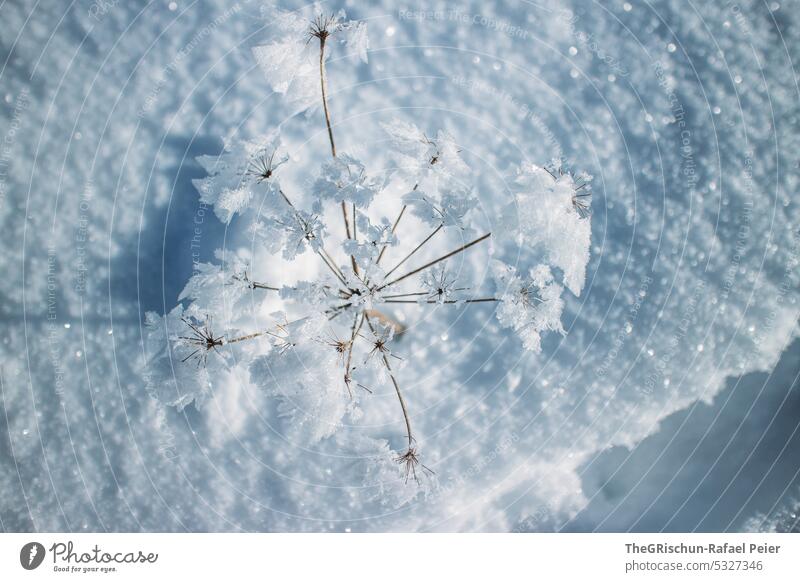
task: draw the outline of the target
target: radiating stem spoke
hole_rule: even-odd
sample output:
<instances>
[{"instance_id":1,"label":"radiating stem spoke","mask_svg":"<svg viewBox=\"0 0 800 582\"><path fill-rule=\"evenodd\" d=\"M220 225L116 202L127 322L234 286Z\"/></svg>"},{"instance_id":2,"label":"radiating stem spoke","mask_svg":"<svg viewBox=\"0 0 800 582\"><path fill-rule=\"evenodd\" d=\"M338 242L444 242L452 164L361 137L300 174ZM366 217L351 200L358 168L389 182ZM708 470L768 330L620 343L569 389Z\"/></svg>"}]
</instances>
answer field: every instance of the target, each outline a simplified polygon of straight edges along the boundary
<instances>
[{"instance_id":1,"label":"radiating stem spoke","mask_svg":"<svg viewBox=\"0 0 800 582\"><path fill-rule=\"evenodd\" d=\"M321 88L324 113L326 121L332 156L336 158L336 150L331 122L327 99L327 86L324 59L325 41L325 37L320 37L320 45L319 64Z\"/></svg>"},{"instance_id":2,"label":"radiating stem spoke","mask_svg":"<svg viewBox=\"0 0 800 582\"><path fill-rule=\"evenodd\" d=\"M280 289L275 287L269 286L261 283L255 282L251 283L251 285L252 289L261 289L273 291L280 291Z\"/></svg>"},{"instance_id":3,"label":"radiating stem spoke","mask_svg":"<svg viewBox=\"0 0 800 582\"><path fill-rule=\"evenodd\" d=\"M362 311L360 314L355 314L351 334L350 345L349 343L345 369L345 382L349 392L351 379L350 375L352 360L352 356L356 339L364 322L365 315Z\"/></svg>"},{"instance_id":4,"label":"radiating stem spoke","mask_svg":"<svg viewBox=\"0 0 800 582\"><path fill-rule=\"evenodd\" d=\"M319 37L320 44L319 59L319 68L322 100L324 113L328 135L330 143L332 156L336 159L337 155L327 96L327 85L326 70L324 60L325 50L325 46L327 35L323 35ZM342 213L345 229L346 238L350 239L355 237L356 226L355 221L355 205L353 205L353 225L352 236L346 203L342 200L341 205ZM357 275L359 271L355 258L351 254L350 259L353 270Z\"/></svg>"},{"instance_id":5,"label":"radiating stem spoke","mask_svg":"<svg viewBox=\"0 0 800 582\"><path fill-rule=\"evenodd\" d=\"M256 338L266 334L264 332L258 332L239 337L225 340L225 343L228 344L240 342Z\"/></svg>"},{"instance_id":6,"label":"radiating stem spoke","mask_svg":"<svg viewBox=\"0 0 800 582\"><path fill-rule=\"evenodd\" d=\"M492 233L488 233L480 237L422 266L378 287L378 291L395 284L420 272L440 262L460 253L490 237Z\"/></svg>"},{"instance_id":7,"label":"radiating stem spoke","mask_svg":"<svg viewBox=\"0 0 800 582\"><path fill-rule=\"evenodd\" d=\"M415 254L436 235L439 231L443 229L443 225L441 224L433 231L420 243L398 263L384 276L387 278Z\"/></svg>"},{"instance_id":8,"label":"radiating stem spoke","mask_svg":"<svg viewBox=\"0 0 800 582\"><path fill-rule=\"evenodd\" d=\"M497 302L501 299L493 298L471 298L473 299L449 300L440 301L433 299L423 301L415 300L388 299L384 301L385 303L402 304L447 304L470 303Z\"/></svg>"},{"instance_id":9,"label":"radiating stem spoke","mask_svg":"<svg viewBox=\"0 0 800 582\"><path fill-rule=\"evenodd\" d=\"M393 372L390 364L388 358L385 353L382 353L382 360L395 389L403 414L407 432L408 447L411 448L413 443L413 439L411 426L406 404L399 386L399 384ZM368 315L365 314L364 317L373 335L377 335L373 325Z\"/></svg>"},{"instance_id":10,"label":"radiating stem spoke","mask_svg":"<svg viewBox=\"0 0 800 582\"><path fill-rule=\"evenodd\" d=\"M391 233L395 234L398 226L408 206L404 204L402 207L400 212L391 229ZM384 246L381 250L378 257L376 261L376 265L380 263L386 251L387 247L388 246ZM414 189L416 190L417 186L415 185Z\"/></svg>"},{"instance_id":11,"label":"radiating stem spoke","mask_svg":"<svg viewBox=\"0 0 800 582\"><path fill-rule=\"evenodd\" d=\"M347 287L346 279L329 254L321 244L319 249L315 250L316 254L322 259L325 264L333 273L342 284ZM281 189L279 192L285 201L294 212L295 218L303 229L307 230L308 225L287 195Z\"/></svg>"}]
</instances>

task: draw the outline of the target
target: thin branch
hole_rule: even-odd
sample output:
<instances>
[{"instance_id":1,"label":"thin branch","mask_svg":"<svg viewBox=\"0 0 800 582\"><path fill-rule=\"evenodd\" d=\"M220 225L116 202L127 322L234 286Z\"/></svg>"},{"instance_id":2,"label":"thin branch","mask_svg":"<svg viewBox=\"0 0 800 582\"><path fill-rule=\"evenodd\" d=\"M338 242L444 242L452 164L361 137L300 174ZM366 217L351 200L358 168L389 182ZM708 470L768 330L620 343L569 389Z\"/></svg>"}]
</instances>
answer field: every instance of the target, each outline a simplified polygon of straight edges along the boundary
<instances>
[{"instance_id":1,"label":"thin branch","mask_svg":"<svg viewBox=\"0 0 800 582\"><path fill-rule=\"evenodd\" d=\"M322 97L325 120L330 143L332 156L336 158L337 156L327 96L327 84L326 71L324 59L325 44L328 34L321 34L318 36L320 43L320 51L319 62L320 80ZM344 199L341 203L342 214L345 227L346 238L350 239L355 237L356 224L355 221L355 203L353 206L353 235L351 238L351 232L347 209ZM359 270L354 256L350 255L351 264L354 271L357 275Z\"/></svg>"},{"instance_id":2,"label":"thin branch","mask_svg":"<svg viewBox=\"0 0 800 582\"><path fill-rule=\"evenodd\" d=\"M258 332L255 333L230 339L226 339L224 343L227 344L235 343L252 339L265 335L265 332Z\"/></svg>"},{"instance_id":3,"label":"thin branch","mask_svg":"<svg viewBox=\"0 0 800 582\"><path fill-rule=\"evenodd\" d=\"M378 287L378 291L387 287L395 284L432 266L457 254L458 254L490 237L492 233L488 233L480 237L420 267Z\"/></svg>"},{"instance_id":4,"label":"thin branch","mask_svg":"<svg viewBox=\"0 0 800 582\"><path fill-rule=\"evenodd\" d=\"M345 311L350 307L352 306L352 303L346 303L344 304L332 307L325 311L325 313L334 313L337 315Z\"/></svg>"},{"instance_id":5,"label":"thin branch","mask_svg":"<svg viewBox=\"0 0 800 582\"><path fill-rule=\"evenodd\" d=\"M409 449L412 449L413 439L411 425L405 401L403 397L398 383L391 368L389 361L385 353L382 353L382 359L391 380L393 384L401 407L405 422ZM369 317L365 314L364 316L369 327L373 334L377 335Z\"/></svg>"},{"instance_id":6,"label":"thin branch","mask_svg":"<svg viewBox=\"0 0 800 582\"><path fill-rule=\"evenodd\" d=\"M348 215L347 213L346 202L343 200L341 203L342 214L346 230L346 238L351 238L350 226L349 221Z\"/></svg>"},{"instance_id":7,"label":"thin branch","mask_svg":"<svg viewBox=\"0 0 800 582\"><path fill-rule=\"evenodd\" d=\"M326 70L324 61L325 47L326 41L328 34L320 34L318 37L320 42L319 65L320 79L323 107L327 130L330 143L332 156L337 157L336 149L327 97L327 85ZM346 203L342 200L341 205L347 239L351 238L350 226L347 212ZM358 270L354 257L350 256L353 264L354 271Z\"/></svg>"},{"instance_id":8,"label":"thin branch","mask_svg":"<svg viewBox=\"0 0 800 582\"><path fill-rule=\"evenodd\" d=\"M319 64L321 87L322 97L324 112L331 148L332 156L336 157L336 150L327 99L327 85L324 59L324 55L326 36L319 36L320 45Z\"/></svg>"},{"instance_id":9,"label":"thin branch","mask_svg":"<svg viewBox=\"0 0 800 582\"><path fill-rule=\"evenodd\" d=\"M277 334L269 331L264 331L252 333L247 335L229 339L222 338L224 344L230 344L250 340L265 335L273 337L280 338ZM290 326L306 320L311 316L304 316L291 321L286 320L283 324L278 324L277 327L280 330L287 330Z\"/></svg>"},{"instance_id":10,"label":"thin branch","mask_svg":"<svg viewBox=\"0 0 800 582\"><path fill-rule=\"evenodd\" d=\"M252 282L251 284L251 288L256 289L263 289L273 291L280 291L280 289L275 287L270 286L260 283L256 282Z\"/></svg>"},{"instance_id":11,"label":"thin branch","mask_svg":"<svg viewBox=\"0 0 800 582\"><path fill-rule=\"evenodd\" d=\"M387 295L383 296L383 299L389 299L409 297L416 296L428 296L430 293L426 291L422 291L424 292L402 293L403 294Z\"/></svg>"},{"instance_id":12,"label":"thin branch","mask_svg":"<svg viewBox=\"0 0 800 582\"><path fill-rule=\"evenodd\" d=\"M404 204L402 207L400 212L391 229L391 233L394 235L399 223L405 212L407 205ZM384 246L381 250L378 257L376 261L376 265L380 264L383 256L388 246Z\"/></svg>"},{"instance_id":13,"label":"thin branch","mask_svg":"<svg viewBox=\"0 0 800 582\"><path fill-rule=\"evenodd\" d=\"M365 316L363 312L362 312L354 317L349 347L346 359L345 378L345 383L351 395L350 385L351 379L350 375L352 358L355 340L359 333L364 322Z\"/></svg>"},{"instance_id":14,"label":"thin branch","mask_svg":"<svg viewBox=\"0 0 800 582\"><path fill-rule=\"evenodd\" d=\"M394 235L399 223L405 212L407 205L404 204L401 209L401 210L390 231L392 235ZM388 244L383 246L376 260L375 265L379 265L388 247ZM419 185L414 185L414 189L415 191ZM366 284L369 285L369 279L367 278Z\"/></svg>"},{"instance_id":15,"label":"thin branch","mask_svg":"<svg viewBox=\"0 0 800 582\"><path fill-rule=\"evenodd\" d=\"M246 270L241 273L238 273L231 276L232 280L241 282L246 284L247 287L251 289L261 289L273 291L280 291L280 289L276 287L271 286L255 281L250 280L249 276Z\"/></svg>"},{"instance_id":16,"label":"thin branch","mask_svg":"<svg viewBox=\"0 0 800 582\"><path fill-rule=\"evenodd\" d=\"M353 240L357 242L357 230L356 211L356 207L355 203L352 203L352 215L353 225L352 229L353 235ZM359 269L355 258L351 253L350 257L353 270L356 275L359 276Z\"/></svg>"},{"instance_id":17,"label":"thin branch","mask_svg":"<svg viewBox=\"0 0 800 582\"><path fill-rule=\"evenodd\" d=\"M477 298L475 299L453 300L446 300L442 301L432 300L421 301L415 300L402 300L388 299L383 302L385 303L408 304L446 304L469 303L498 302L502 300L495 298Z\"/></svg>"},{"instance_id":18,"label":"thin branch","mask_svg":"<svg viewBox=\"0 0 800 582\"><path fill-rule=\"evenodd\" d=\"M342 272L336 267L335 263L322 244L319 249L314 250L326 265L334 274L341 283L347 287L347 282ZM286 202L294 212L296 218L305 231L307 228L307 224L295 206L281 188L279 192Z\"/></svg>"},{"instance_id":19,"label":"thin branch","mask_svg":"<svg viewBox=\"0 0 800 582\"><path fill-rule=\"evenodd\" d=\"M391 295L385 295L381 297L384 299L396 299L409 297L420 296L424 296L428 297L435 296L437 293L432 293L428 291L423 291L419 292L415 292L403 293ZM469 287L454 288L452 291L464 291L470 289Z\"/></svg>"},{"instance_id":20,"label":"thin branch","mask_svg":"<svg viewBox=\"0 0 800 582\"><path fill-rule=\"evenodd\" d=\"M392 274L394 272L403 264L408 260L426 244L443 228L443 224L441 224L432 232L408 254L388 272L386 273L385 278Z\"/></svg>"},{"instance_id":21,"label":"thin branch","mask_svg":"<svg viewBox=\"0 0 800 582\"><path fill-rule=\"evenodd\" d=\"M279 192L285 201L292 209L297 214L299 214L295 206L288 197L283 191L282 189L279 189Z\"/></svg>"},{"instance_id":22,"label":"thin branch","mask_svg":"<svg viewBox=\"0 0 800 582\"><path fill-rule=\"evenodd\" d=\"M347 238L351 238L350 231L347 214L346 203L342 200L342 209L345 223ZM351 253L350 257L352 269L357 276L359 275L359 269L355 258ZM355 203L353 203L353 240L356 240L356 226L355 207Z\"/></svg>"},{"instance_id":23,"label":"thin branch","mask_svg":"<svg viewBox=\"0 0 800 582\"><path fill-rule=\"evenodd\" d=\"M189 318L185 316L181 317L182 322L190 328L191 332L191 336L177 336L182 340L195 348L195 350L182 359L182 363L196 357L198 367L206 367L208 354L212 350L218 353L217 347L224 345L224 336L215 336L212 329L210 317L207 315L204 324L197 325L193 324Z\"/></svg>"},{"instance_id":24,"label":"thin branch","mask_svg":"<svg viewBox=\"0 0 800 582\"><path fill-rule=\"evenodd\" d=\"M407 208L406 203L402 207L400 212L391 229L391 233L394 235L401 219L403 216ZM384 246L381 251L376 261L376 265L380 264L383 256L387 248L388 247ZM419 185L418 183L413 187L412 191L416 191Z\"/></svg>"},{"instance_id":25,"label":"thin branch","mask_svg":"<svg viewBox=\"0 0 800 582\"><path fill-rule=\"evenodd\" d=\"M343 285L348 288L347 282L343 274L339 268L335 265L334 261L324 248L321 247L320 249L316 251L317 253L336 276Z\"/></svg>"},{"instance_id":26,"label":"thin branch","mask_svg":"<svg viewBox=\"0 0 800 582\"><path fill-rule=\"evenodd\" d=\"M327 252L323 254L323 251L319 250L315 250L316 254L321 258L323 262L331 271L337 278L346 288L347 282L343 276L335 266L326 259Z\"/></svg>"}]
</instances>

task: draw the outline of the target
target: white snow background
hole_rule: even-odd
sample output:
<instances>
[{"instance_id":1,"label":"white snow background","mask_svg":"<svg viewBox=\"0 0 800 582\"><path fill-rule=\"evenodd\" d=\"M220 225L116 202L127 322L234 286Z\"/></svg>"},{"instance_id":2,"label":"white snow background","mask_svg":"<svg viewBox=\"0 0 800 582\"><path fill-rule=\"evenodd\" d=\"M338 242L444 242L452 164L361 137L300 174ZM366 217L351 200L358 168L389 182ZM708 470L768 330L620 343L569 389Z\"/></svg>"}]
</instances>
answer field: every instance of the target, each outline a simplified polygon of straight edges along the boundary
<instances>
[{"instance_id":1,"label":"white snow background","mask_svg":"<svg viewBox=\"0 0 800 582\"><path fill-rule=\"evenodd\" d=\"M395 447L404 433L390 391L375 392L358 426L346 426L310 448L294 443L274 401L237 371L201 407L167 408L147 394L142 344L144 312L172 310L197 261L214 261L216 248L236 253L251 243L234 218L228 229L201 207L191 180L205 176L195 157L219 153L225 136L257 137L283 123L284 138L296 159L318 167L328 145L321 111L293 117L291 108L270 91L250 52L270 29L256 0L151 2L83 1L44 3L20 0L0 4L0 117L1 312L0 527L5 531L451 531L733 530L761 526L800 495L800 347L798 343L800 218L797 202L800 98L794 64L800 56L799 5L795 0L550 2L350 2L323 5L367 22L371 39L368 64L332 57L328 71L338 146L380 167L386 139L379 125L397 116L433 132L442 128L454 135L477 178L482 211L489 217L509 201L508 170L523 160L544 164L555 155L594 175L592 255L582 296L567 296L563 335L545 336L541 355L528 354L497 324L487 304L427 315L417 308L403 311L411 329L398 346L413 362L401 371L424 462L436 472L437 486L420 495L402 483L370 481L371 436L385 435ZM477 269L487 264L486 252L468 257Z\"/></svg>"}]
</instances>

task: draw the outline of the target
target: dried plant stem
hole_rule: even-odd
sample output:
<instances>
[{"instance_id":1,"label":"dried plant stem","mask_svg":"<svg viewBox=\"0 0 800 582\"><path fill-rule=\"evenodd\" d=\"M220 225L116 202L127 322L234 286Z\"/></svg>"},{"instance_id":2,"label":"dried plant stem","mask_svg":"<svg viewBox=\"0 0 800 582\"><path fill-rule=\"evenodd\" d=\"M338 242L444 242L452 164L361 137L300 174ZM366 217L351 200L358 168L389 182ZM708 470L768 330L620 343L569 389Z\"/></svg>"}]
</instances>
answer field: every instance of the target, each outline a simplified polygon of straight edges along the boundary
<instances>
[{"instance_id":1,"label":"dried plant stem","mask_svg":"<svg viewBox=\"0 0 800 582\"><path fill-rule=\"evenodd\" d=\"M315 251L320 257L325 265L326 265L342 284L346 287L347 283L343 276L337 267L331 262L329 262L330 259L326 252L324 253L320 250ZM325 257L328 256L328 258Z\"/></svg>"},{"instance_id":2,"label":"dried plant stem","mask_svg":"<svg viewBox=\"0 0 800 582\"><path fill-rule=\"evenodd\" d=\"M396 230L401 219L406 211L407 205L403 205L400 212L391 229L391 233L395 234ZM383 256L388 246L384 246L381 250L378 257L376 261L376 265L380 264Z\"/></svg>"},{"instance_id":3,"label":"dried plant stem","mask_svg":"<svg viewBox=\"0 0 800 582\"><path fill-rule=\"evenodd\" d=\"M317 252L326 264L334 273L342 284L347 288L347 283L341 270L336 266L334 261L332 258L324 248L320 248Z\"/></svg>"},{"instance_id":4,"label":"dried plant stem","mask_svg":"<svg viewBox=\"0 0 800 582\"><path fill-rule=\"evenodd\" d=\"M275 336L276 335L269 331L261 331L230 339L225 339L223 344L230 344L250 340L265 335ZM311 316L305 316L289 321L285 321L285 323L278 326L280 328L286 328L297 323L307 320ZM195 327L190 324L189 325L194 329Z\"/></svg>"},{"instance_id":5,"label":"dried plant stem","mask_svg":"<svg viewBox=\"0 0 800 582\"><path fill-rule=\"evenodd\" d=\"M346 310L353 305L351 304L353 303L346 303L341 305L335 306L327 310L326 309L326 313L331 312L340 312Z\"/></svg>"},{"instance_id":6,"label":"dried plant stem","mask_svg":"<svg viewBox=\"0 0 800 582\"><path fill-rule=\"evenodd\" d=\"M265 335L265 332L258 332L247 335L225 340L225 344L235 343L252 339Z\"/></svg>"},{"instance_id":7,"label":"dried plant stem","mask_svg":"<svg viewBox=\"0 0 800 582\"><path fill-rule=\"evenodd\" d=\"M403 216L407 207L404 203L396 220L395 220L391 229L391 233L394 235L399 224L399 223ZM385 253L388 246L383 246L376 260L376 266L379 265ZM414 190L417 190L418 184L414 186ZM369 280L367 278L366 284L369 284Z\"/></svg>"},{"instance_id":8,"label":"dried plant stem","mask_svg":"<svg viewBox=\"0 0 800 582\"><path fill-rule=\"evenodd\" d=\"M356 210L356 206L354 202L352 205L352 217L353 221L352 230L352 236L353 240L357 240ZM358 266L356 261L353 255L350 255L351 265L354 272L356 276L360 275ZM343 200L342 205L345 217L346 228L349 232L347 228L347 219L345 202ZM349 237L349 233L348 231L348 239Z\"/></svg>"},{"instance_id":9,"label":"dried plant stem","mask_svg":"<svg viewBox=\"0 0 800 582\"><path fill-rule=\"evenodd\" d=\"M284 200L292 209L295 213L299 220L299 215L297 210L295 206L285 193L284 193L282 189L279 190L279 191Z\"/></svg>"},{"instance_id":10,"label":"dried plant stem","mask_svg":"<svg viewBox=\"0 0 800 582\"><path fill-rule=\"evenodd\" d=\"M416 269L380 286L377 290L380 290L395 284L424 270L438 263L464 251L490 237L492 233L488 233L470 242L465 244L450 252Z\"/></svg>"},{"instance_id":11,"label":"dried plant stem","mask_svg":"<svg viewBox=\"0 0 800 582\"><path fill-rule=\"evenodd\" d=\"M346 238L351 238L349 219L347 213L346 202L342 200L341 205L342 213L346 231Z\"/></svg>"},{"instance_id":12,"label":"dried plant stem","mask_svg":"<svg viewBox=\"0 0 800 582\"><path fill-rule=\"evenodd\" d=\"M280 289L275 287L270 286L260 283L256 282L252 282L250 286L254 289L261 289L273 291L280 291Z\"/></svg>"},{"instance_id":13,"label":"dried plant stem","mask_svg":"<svg viewBox=\"0 0 800 582\"><path fill-rule=\"evenodd\" d=\"M320 82L323 107L327 130L330 143L332 156L335 158L337 156L335 143L327 97L327 81L325 64L324 60L325 50L325 46L327 35L323 35L319 36L320 43L319 62ZM341 206L345 229L346 236L348 239L352 238L346 203L342 201ZM358 274L358 267L354 258L351 254L350 258L354 273ZM353 205L353 235L355 232L355 205Z\"/></svg>"},{"instance_id":14,"label":"dried plant stem","mask_svg":"<svg viewBox=\"0 0 800 582\"><path fill-rule=\"evenodd\" d=\"M350 375L353 351L356 338L357 337L364 322L365 316L363 312L354 317L350 341L347 354L345 368L345 383L351 396L352 396L352 392L350 388L350 384L351 380Z\"/></svg>"},{"instance_id":15,"label":"dried plant stem","mask_svg":"<svg viewBox=\"0 0 800 582\"><path fill-rule=\"evenodd\" d=\"M329 309L324 313L333 313L334 315L333 317L329 317L330 320L342 313L346 311L353 304L349 303L344 304L336 306Z\"/></svg>"},{"instance_id":16,"label":"dried plant stem","mask_svg":"<svg viewBox=\"0 0 800 582\"><path fill-rule=\"evenodd\" d=\"M319 37L320 43L319 66L322 97L324 113L331 147L332 156L336 157L336 150L327 99L327 87L326 74L324 60L324 54L326 38L325 36Z\"/></svg>"},{"instance_id":17,"label":"dried plant stem","mask_svg":"<svg viewBox=\"0 0 800 582\"><path fill-rule=\"evenodd\" d=\"M335 263L323 246L322 246L314 251L318 254L325 264L333 273L341 283L347 287L347 283L344 276L335 264ZM295 206L282 189L279 191L284 200L294 212L296 219L305 230L307 228L307 224Z\"/></svg>"},{"instance_id":18,"label":"dried plant stem","mask_svg":"<svg viewBox=\"0 0 800 582\"><path fill-rule=\"evenodd\" d=\"M385 299L391 299L408 297L417 296L429 296L431 292L423 291L421 292L406 293L391 295L386 295L382 297Z\"/></svg>"},{"instance_id":19,"label":"dried plant stem","mask_svg":"<svg viewBox=\"0 0 800 582\"><path fill-rule=\"evenodd\" d=\"M388 299L383 302L388 303L415 304L446 304L469 303L496 302L500 301L500 299L494 298L478 298L474 299L454 300L446 300L442 301L432 300L421 301L415 300L408 300Z\"/></svg>"},{"instance_id":20,"label":"dried plant stem","mask_svg":"<svg viewBox=\"0 0 800 582\"><path fill-rule=\"evenodd\" d=\"M410 297L419 296L426 296L430 298L433 294L429 291L423 291L419 292L413 292L390 295L383 296L383 299L394 299ZM464 291L469 289L470 287L454 288L453 291Z\"/></svg>"},{"instance_id":21,"label":"dried plant stem","mask_svg":"<svg viewBox=\"0 0 800 582\"><path fill-rule=\"evenodd\" d=\"M402 207L400 212L391 229L391 233L395 234L398 226L407 208L406 203ZM387 247L385 245L381 251L376 261L376 265L380 263L385 252ZM418 183L413 186L412 191L416 191L419 185Z\"/></svg>"},{"instance_id":22,"label":"dried plant stem","mask_svg":"<svg viewBox=\"0 0 800 582\"><path fill-rule=\"evenodd\" d=\"M406 404L398 383L391 368L388 358L385 353L381 353L382 359L387 371L394 386L403 414L407 432L408 447L411 449L413 444L413 438L411 426ZM369 327L373 334L376 333L374 328L368 315L365 314L364 316Z\"/></svg>"},{"instance_id":23,"label":"dried plant stem","mask_svg":"<svg viewBox=\"0 0 800 582\"><path fill-rule=\"evenodd\" d=\"M398 263L388 272L386 273L385 277L387 277L397 270L401 266L422 248L426 244L440 231L443 229L443 224L441 224L433 231L420 243Z\"/></svg>"}]
</instances>

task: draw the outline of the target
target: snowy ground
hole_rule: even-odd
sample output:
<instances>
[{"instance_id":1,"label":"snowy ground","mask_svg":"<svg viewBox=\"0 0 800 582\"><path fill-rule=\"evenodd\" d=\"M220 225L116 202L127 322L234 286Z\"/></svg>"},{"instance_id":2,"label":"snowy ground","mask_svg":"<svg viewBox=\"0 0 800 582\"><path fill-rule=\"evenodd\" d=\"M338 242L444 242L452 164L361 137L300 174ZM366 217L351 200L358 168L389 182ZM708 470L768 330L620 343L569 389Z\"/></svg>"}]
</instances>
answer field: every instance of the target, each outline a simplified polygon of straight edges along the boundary
<instances>
[{"instance_id":1,"label":"snowy ground","mask_svg":"<svg viewBox=\"0 0 800 582\"><path fill-rule=\"evenodd\" d=\"M333 59L328 66L339 147L380 164L381 123L397 116L454 134L479 179L481 205L489 217L508 201L507 170L525 158L542 163L560 154L595 176L592 257L585 291L566 305L565 336L547 336L542 355L528 355L499 329L487 305L430 319L414 309L404 311L413 332L401 340L416 364L403 370L425 463L437 472L438 487L415 497L399 482L380 487L364 476L362 444L376 434L403 439L390 392L379 391L364 404L365 421L309 448L293 443L273 401L245 377L234 373L203 407L169 408L147 395L142 346L144 312L172 310L196 260L211 261L217 248L238 252L249 240L202 209L191 180L205 175L194 157L221 151L222 138L235 132L253 137L280 124L296 157L318 160L328 146L320 111L297 117L269 90L250 52L269 31L256 1L126 3L100 0L65 3L6 2L0 6L2 109L0 160L1 311L0 528L10 531L146 531L647 530L740 529L786 508L800 493L799 287L798 86L793 64L800 56L797 2L674 2L350 3L349 16L367 21L372 39L368 65ZM469 259L480 270L487 256Z\"/></svg>"}]
</instances>

